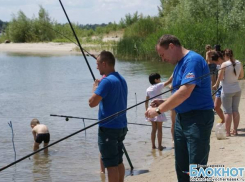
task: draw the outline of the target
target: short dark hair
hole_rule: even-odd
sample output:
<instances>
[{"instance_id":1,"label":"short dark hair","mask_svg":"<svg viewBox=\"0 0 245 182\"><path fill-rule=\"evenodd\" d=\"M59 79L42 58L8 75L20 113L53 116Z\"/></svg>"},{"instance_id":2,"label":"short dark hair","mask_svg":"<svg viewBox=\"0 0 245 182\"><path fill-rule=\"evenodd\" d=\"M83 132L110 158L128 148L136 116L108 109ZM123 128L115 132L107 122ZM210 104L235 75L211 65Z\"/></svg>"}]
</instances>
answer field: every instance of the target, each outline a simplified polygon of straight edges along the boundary
<instances>
[{"instance_id":1,"label":"short dark hair","mask_svg":"<svg viewBox=\"0 0 245 182\"><path fill-rule=\"evenodd\" d=\"M163 35L158 41L158 45L161 45L159 46L166 48L164 49L168 49L170 43L174 44L175 46L179 46L180 48L181 44L178 38L173 35L167 34L165 35Z\"/></svg>"},{"instance_id":2,"label":"short dark hair","mask_svg":"<svg viewBox=\"0 0 245 182\"><path fill-rule=\"evenodd\" d=\"M99 57L100 57L100 61L104 61L108 63L108 65L113 66L115 66L115 58L113 54L111 52L103 50L100 54Z\"/></svg>"},{"instance_id":3,"label":"short dark hair","mask_svg":"<svg viewBox=\"0 0 245 182\"><path fill-rule=\"evenodd\" d=\"M221 51L212 51L211 57L212 61L218 61L218 57L219 58L223 59L223 55Z\"/></svg>"},{"instance_id":4,"label":"short dark hair","mask_svg":"<svg viewBox=\"0 0 245 182\"><path fill-rule=\"evenodd\" d=\"M216 51L221 51L221 46L219 45L214 45L215 52Z\"/></svg>"},{"instance_id":5,"label":"short dark hair","mask_svg":"<svg viewBox=\"0 0 245 182\"><path fill-rule=\"evenodd\" d=\"M149 75L149 81L152 85L155 84L155 79L157 79L161 78L160 74L158 73L153 73Z\"/></svg>"}]
</instances>

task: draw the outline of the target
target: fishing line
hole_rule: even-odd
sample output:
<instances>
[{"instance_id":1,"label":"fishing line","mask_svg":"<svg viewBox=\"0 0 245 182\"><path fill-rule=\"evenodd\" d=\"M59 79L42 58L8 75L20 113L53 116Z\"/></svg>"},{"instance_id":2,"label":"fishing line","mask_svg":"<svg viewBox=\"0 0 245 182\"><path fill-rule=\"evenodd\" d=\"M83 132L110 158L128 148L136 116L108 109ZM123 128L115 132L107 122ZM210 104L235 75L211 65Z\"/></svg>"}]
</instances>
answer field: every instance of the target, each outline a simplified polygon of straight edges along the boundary
<instances>
[{"instance_id":1,"label":"fishing line","mask_svg":"<svg viewBox=\"0 0 245 182\"><path fill-rule=\"evenodd\" d=\"M48 26L44 26L52 30L61 35L73 43L79 47L79 45L75 42L65 35L54 29ZM94 55L90 53L86 50L83 48L82 48L87 54L95 59L97 59Z\"/></svg>"},{"instance_id":2,"label":"fishing line","mask_svg":"<svg viewBox=\"0 0 245 182\"><path fill-rule=\"evenodd\" d=\"M63 10L68 21L73 33L75 37L79 47L84 57L88 67L92 76L94 81L95 81L95 77L89 64L84 52L82 47L75 32L75 30L74 30L72 25L67 14L63 5L61 1L62 0L59 0L60 3Z\"/></svg>"}]
</instances>

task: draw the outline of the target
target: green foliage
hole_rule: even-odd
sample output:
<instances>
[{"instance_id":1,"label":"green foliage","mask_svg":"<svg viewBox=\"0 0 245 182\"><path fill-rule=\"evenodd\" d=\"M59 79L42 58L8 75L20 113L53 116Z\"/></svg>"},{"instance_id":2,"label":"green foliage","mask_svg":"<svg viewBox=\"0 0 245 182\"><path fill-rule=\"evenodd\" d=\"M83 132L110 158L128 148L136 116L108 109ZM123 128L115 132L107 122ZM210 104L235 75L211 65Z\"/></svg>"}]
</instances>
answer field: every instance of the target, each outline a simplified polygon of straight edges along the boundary
<instances>
[{"instance_id":1,"label":"green foliage","mask_svg":"<svg viewBox=\"0 0 245 182\"><path fill-rule=\"evenodd\" d=\"M32 19L27 18L24 12L20 11L15 15L13 17L6 29L6 34L5 39L9 39L13 42L47 42L51 41L60 42L58 41L65 42L70 42L70 40L76 42L74 35L69 24L68 23L64 24L60 24L55 21L52 21L47 11L41 6L40 7L37 18L33 17ZM104 24L98 25L99 24L93 25L86 25L84 26L76 24L72 24L74 30L75 30L76 34L80 39L85 38L89 42L102 42L102 38L104 34L108 34L112 31L117 31L119 26L115 23L110 22L108 25ZM99 37L95 39L97 40L91 38L95 35ZM1 26L3 23L1 20Z\"/></svg>"},{"instance_id":2,"label":"green foliage","mask_svg":"<svg viewBox=\"0 0 245 182\"><path fill-rule=\"evenodd\" d=\"M172 34L178 37L184 47L199 52L204 56L204 48L207 43L212 45L219 44L224 48L232 48L236 56L236 58L245 59L244 53L245 25L245 14L244 10L245 4L245 0L219 0L215 1L209 0L160 0L160 5L158 8L159 18L151 18L147 20L147 23L141 20L129 26L125 30L124 37L118 44L117 52L119 57L134 58L149 58L156 59L155 45L160 37L164 34Z\"/></svg>"},{"instance_id":3,"label":"green foliage","mask_svg":"<svg viewBox=\"0 0 245 182\"><path fill-rule=\"evenodd\" d=\"M17 13L18 15L16 18L14 14L12 20L9 24L6 30L6 35L8 38L9 39L14 42L27 42L30 40L31 40L32 35L31 34L31 26L30 21L21 10Z\"/></svg>"},{"instance_id":4,"label":"green foliage","mask_svg":"<svg viewBox=\"0 0 245 182\"><path fill-rule=\"evenodd\" d=\"M53 25L49 16L48 12L41 6L40 5L40 9L38 15L39 15L37 19L32 20L32 31L35 32L35 36L37 39L37 41L42 41L40 42L47 41L51 41L55 36L54 31L50 28L53 28Z\"/></svg>"},{"instance_id":5,"label":"green foliage","mask_svg":"<svg viewBox=\"0 0 245 182\"><path fill-rule=\"evenodd\" d=\"M147 36L157 31L159 20L158 18L152 18L148 16L149 17L139 19L139 20L127 28L125 30L124 34L124 38L118 43L117 50L117 55L120 56L124 57L125 54L127 55L125 57L130 58L130 54L133 57L145 56L146 50L145 52L145 47L141 46Z\"/></svg>"}]
</instances>

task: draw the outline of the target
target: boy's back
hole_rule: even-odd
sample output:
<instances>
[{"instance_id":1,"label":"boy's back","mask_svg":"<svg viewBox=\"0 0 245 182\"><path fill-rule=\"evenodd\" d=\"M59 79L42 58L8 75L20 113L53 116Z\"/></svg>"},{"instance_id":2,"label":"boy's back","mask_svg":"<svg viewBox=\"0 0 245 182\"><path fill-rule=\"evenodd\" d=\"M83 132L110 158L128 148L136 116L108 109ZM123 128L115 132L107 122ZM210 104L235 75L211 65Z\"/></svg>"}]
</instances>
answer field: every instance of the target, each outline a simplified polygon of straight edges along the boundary
<instances>
[{"instance_id":1,"label":"boy's back","mask_svg":"<svg viewBox=\"0 0 245 182\"><path fill-rule=\"evenodd\" d=\"M38 124L31 130L37 133L35 134L42 134L49 133L48 127L46 125L42 124Z\"/></svg>"}]
</instances>

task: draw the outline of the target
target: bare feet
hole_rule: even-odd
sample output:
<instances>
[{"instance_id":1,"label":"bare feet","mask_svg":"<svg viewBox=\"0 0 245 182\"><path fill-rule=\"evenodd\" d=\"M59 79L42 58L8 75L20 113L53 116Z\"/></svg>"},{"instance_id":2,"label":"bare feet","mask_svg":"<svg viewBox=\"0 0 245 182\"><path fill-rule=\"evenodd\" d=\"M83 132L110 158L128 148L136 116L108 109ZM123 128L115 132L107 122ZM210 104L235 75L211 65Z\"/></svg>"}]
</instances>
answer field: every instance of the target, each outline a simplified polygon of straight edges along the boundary
<instances>
[{"instance_id":1,"label":"bare feet","mask_svg":"<svg viewBox=\"0 0 245 182\"><path fill-rule=\"evenodd\" d=\"M152 149L157 149L156 146L152 146Z\"/></svg>"},{"instance_id":2,"label":"bare feet","mask_svg":"<svg viewBox=\"0 0 245 182\"><path fill-rule=\"evenodd\" d=\"M230 133L226 133L226 137L230 137L232 135Z\"/></svg>"},{"instance_id":3,"label":"bare feet","mask_svg":"<svg viewBox=\"0 0 245 182\"><path fill-rule=\"evenodd\" d=\"M161 146L157 148L159 149L158 150L162 151L162 150L166 148L166 147Z\"/></svg>"},{"instance_id":4,"label":"bare feet","mask_svg":"<svg viewBox=\"0 0 245 182\"><path fill-rule=\"evenodd\" d=\"M237 130L233 130L232 134L235 136L237 136L238 135Z\"/></svg>"}]
</instances>

